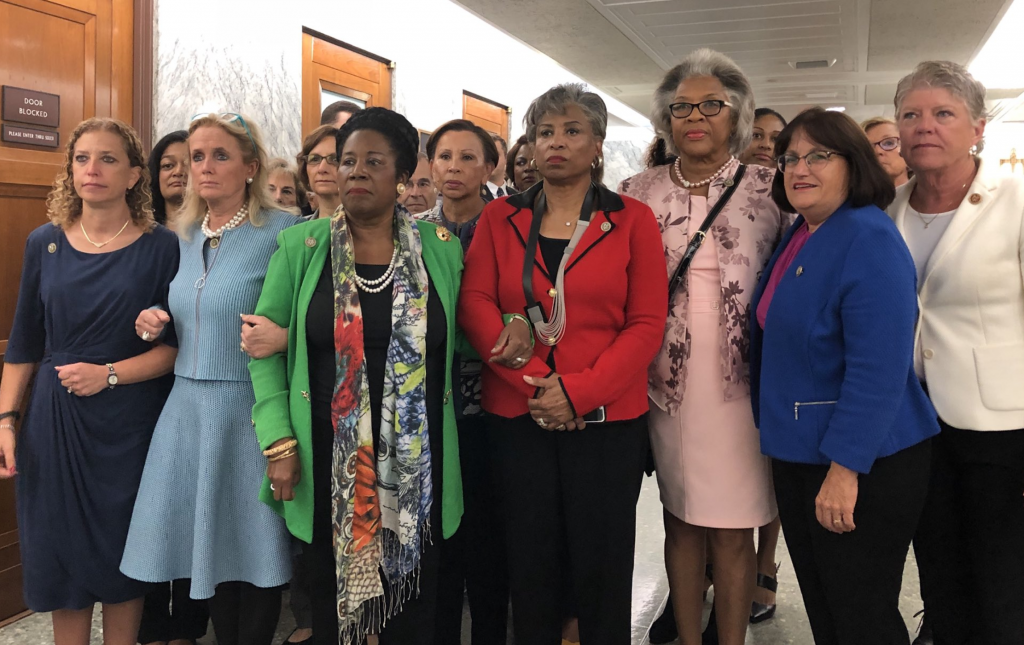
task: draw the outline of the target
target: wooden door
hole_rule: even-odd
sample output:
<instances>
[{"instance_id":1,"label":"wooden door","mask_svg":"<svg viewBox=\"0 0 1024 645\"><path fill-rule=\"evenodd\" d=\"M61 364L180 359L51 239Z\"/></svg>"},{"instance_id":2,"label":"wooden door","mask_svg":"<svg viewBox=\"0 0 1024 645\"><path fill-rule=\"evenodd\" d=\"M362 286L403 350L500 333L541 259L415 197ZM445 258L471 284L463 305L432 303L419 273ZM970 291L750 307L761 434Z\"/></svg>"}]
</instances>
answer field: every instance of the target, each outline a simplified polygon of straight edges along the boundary
<instances>
[{"instance_id":1,"label":"wooden door","mask_svg":"<svg viewBox=\"0 0 1024 645\"><path fill-rule=\"evenodd\" d=\"M5 352L15 312L25 240L32 230L47 222L45 200L65 154L61 150L76 125L91 116L112 116L131 123L133 115L133 0L0 0L0 84L58 95L60 99L58 132L60 148L44 148L0 141L0 362ZM12 480L0 480L0 622L23 611L21 569Z\"/></svg>"},{"instance_id":2,"label":"wooden door","mask_svg":"<svg viewBox=\"0 0 1024 645\"><path fill-rule=\"evenodd\" d=\"M302 137L319 127L322 111L331 103L338 100L349 100L363 107L379 107L392 108L392 65L390 61L380 58L314 31L303 28Z\"/></svg>"},{"instance_id":3,"label":"wooden door","mask_svg":"<svg viewBox=\"0 0 1024 645\"><path fill-rule=\"evenodd\" d=\"M490 133L499 135L508 142L509 139L509 128L510 108L467 91L463 91L463 118L474 123Z\"/></svg>"}]
</instances>

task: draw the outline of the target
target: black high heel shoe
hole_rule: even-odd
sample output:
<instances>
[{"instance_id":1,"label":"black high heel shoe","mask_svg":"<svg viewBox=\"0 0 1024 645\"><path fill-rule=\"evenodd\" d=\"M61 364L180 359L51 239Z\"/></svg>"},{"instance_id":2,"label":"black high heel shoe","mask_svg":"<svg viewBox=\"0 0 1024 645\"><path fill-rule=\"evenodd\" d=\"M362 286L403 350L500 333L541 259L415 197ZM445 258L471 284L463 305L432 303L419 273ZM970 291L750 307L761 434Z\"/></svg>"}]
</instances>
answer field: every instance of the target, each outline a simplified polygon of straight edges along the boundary
<instances>
[{"instance_id":1,"label":"black high heel shoe","mask_svg":"<svg viewBox=\"0 0 1024 645\"><path fill-rule=\"evenodd\" d=\"M922 610L916 613L914 617L921 616L921 621L918 628L918 635L913 642L912 645L933 645L934 641L931 624L928 619L928 615L923 608Z\"/></svg>"},{"instance_id":2,"label":"black high heel shoe","mask_svg":"<svg viewBox=\"0 0 1024 645\"><path fill-rule=\"evenodd\" d=\"M757 624L768 620L774 617L777 607L777 603L769 604L764 604L754 601L752 607L750 617L750 624ZM778 586L777 579L760 573L757 573L757 586L773 593L777 593ZM780 564L776 564L776 577L777 577Z\"/></svg>"},{"instance_id":3,"label":"black high heel shoe","mask_svg":"<svg viewBox=\"0 0 1024 645\"><path fill-rule=\"evenodd\" d=\"M663 645L675 641L678 637L678 630L674 615L673 607L670 594L666 607L660 616L654 621L649 632L649 638L651 645Z\"/></svg>"}]
</instances>

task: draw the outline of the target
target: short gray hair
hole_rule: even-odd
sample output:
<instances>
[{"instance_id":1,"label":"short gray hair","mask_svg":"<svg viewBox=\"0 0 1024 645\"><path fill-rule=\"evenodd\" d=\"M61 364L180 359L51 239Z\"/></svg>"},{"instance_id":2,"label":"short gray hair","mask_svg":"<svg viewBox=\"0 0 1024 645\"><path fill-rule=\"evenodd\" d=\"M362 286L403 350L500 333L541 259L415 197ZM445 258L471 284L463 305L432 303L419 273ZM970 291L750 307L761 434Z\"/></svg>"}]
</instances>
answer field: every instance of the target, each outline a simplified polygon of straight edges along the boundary
<instances>
[{"instance_id":1,"label":"short gray hair","mask_svg":"<svg viewBox=\"0 0 1024 645\"><path fill-rule=\"evenodd\" d=\"M532 102L525 115L524 122L527 138L530 143L536 143L538 123L544 115L551 113L564 114L569 106L575 105L582 110L596 138L602 141L606 138L608 116L606 104L598 94L589 91L583 83L564 83L551 88Z\"/></svg>"},{"instance_id":2,"label":"short gray hair","mask_svg":"<svg viewBox=\"0 0 1024 645\"><path fill-rule=\"evenodd\" d=\"M969 112L972 122L976 123L983 119L988 119L988 114L985 104L986 88L962 65L948 61L926 61L919 64L912 73L906 76L899 81L894 99L897 120L899 120L904 99L912 90L924 87L945 89L953 95L963 101ZM984 137L976 146L978 154L984 147Z\"/></svg>"},{"instance_id":3,"label":"short gray hair","mask_svg":"<svg viewBox=\"0 0 1024 645\"><path fill-rule=\"evenodd\" d=\"M708 48L701 48L691 53L667 73L653 96L650 120L657 134L665 140L668 151L674 154L680 154L672 136L671 116L669 106L673 101L679 85L689 77L709 76L718 79L725 89L731 108L733 132L730 137L729 147L731 154L738 155L747 149L752 139L755 105L752 87L739 66L728 56Z\"/></svg>"}]
</instances>

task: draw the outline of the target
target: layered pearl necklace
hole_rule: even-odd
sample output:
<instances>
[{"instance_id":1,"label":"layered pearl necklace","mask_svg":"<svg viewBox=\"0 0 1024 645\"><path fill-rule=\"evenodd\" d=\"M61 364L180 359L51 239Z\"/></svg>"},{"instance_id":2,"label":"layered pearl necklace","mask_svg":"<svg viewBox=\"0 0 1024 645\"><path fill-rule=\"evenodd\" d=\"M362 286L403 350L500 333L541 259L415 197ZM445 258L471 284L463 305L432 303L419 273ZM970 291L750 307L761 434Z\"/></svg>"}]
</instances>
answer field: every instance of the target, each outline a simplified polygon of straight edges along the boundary
<instances>
[{"instance_id":1,"label":"layered pearl necklace","mask_svg":"<svg viewBox=\"0 0 1024 645\"><path fill-rule=\"evenodd\" d=\"M677 179L682 186L687 189L699 188L709 184L722 175L725 169L736 157L730 156L728 160L713 174L709 177L699 182L690 182L683 177L682 170L682 157L678 158L673 166L674 173Z\"/></svg>"},{"instance_id":2,"label":"layered pearl necklace","mask_svg":"<svg viewBox=\"0 0 1024 645\"><path fill-rule=\"evenodd\" d=\"M367 293L374 294L381 292L390 285L393 279L399 253L398 245L396 243L390 263L384 275L379 278L372 280L368 280L361 277L357 274L353 274L354 281L359 289Z\"/></svg>"},{"instance_id":3,"label":"layered pearl necklace","mask_svg":"<svg viewBox=\"0 0 1024 645\"><path fill-rule=\"evenodd\" d=\"M201 230L205 237L211 240L211 248L218 248L221 237L226 230L233 229L241 225L248 215L248 211L247 206L243 205L241 209L226 223L215 231L210 229L209 225L211 214L208 208L201 226Z\"/></svg>"}]
</instances>

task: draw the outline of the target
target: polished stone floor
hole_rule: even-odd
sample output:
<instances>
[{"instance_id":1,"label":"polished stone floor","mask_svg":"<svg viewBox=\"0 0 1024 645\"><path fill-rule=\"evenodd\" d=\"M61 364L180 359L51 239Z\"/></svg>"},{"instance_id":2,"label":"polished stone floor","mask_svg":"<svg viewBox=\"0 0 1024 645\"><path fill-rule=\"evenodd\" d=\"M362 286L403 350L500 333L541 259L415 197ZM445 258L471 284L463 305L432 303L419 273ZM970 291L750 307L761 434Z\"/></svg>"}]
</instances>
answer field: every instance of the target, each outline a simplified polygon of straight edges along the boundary
<instances>
[{"instance_id":1,"label":"polished stone floor","mask_svg":"<svg viewBox=\"0 0 1024 645\"><path fill-rule=\"evenodd\" d=\"M633 596L633 645L647 644L647 633L652 622L659 614L666 601L668 586L663 565L663 531L657 485L653 477L645 480L638 509L637 541ZM782 563L779 580L778 611L774 619L749 628L746 645L814 645L799 591L783 541L776 556ZM0 630L0 645L44 645L53 641L48 614L30 616ZM909 630L916 630L917 622L913 615L921 606L918 590L916 565L911 554L906 568L900 606ZM289 613L284 610L279 631L281 641L290 633L294 624ZM99 610L95 617L92 644L101 645ZM201 645L212 645L216 643L211 630ZM469 645L468 628L464 633L464 644Z\"/></svg>"}]
</instances>

